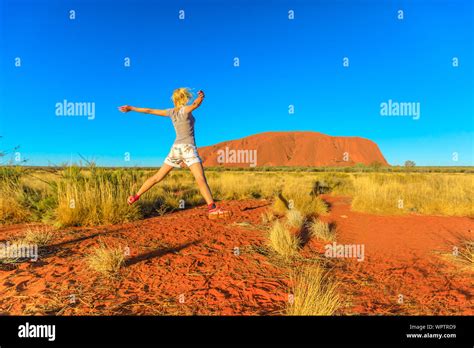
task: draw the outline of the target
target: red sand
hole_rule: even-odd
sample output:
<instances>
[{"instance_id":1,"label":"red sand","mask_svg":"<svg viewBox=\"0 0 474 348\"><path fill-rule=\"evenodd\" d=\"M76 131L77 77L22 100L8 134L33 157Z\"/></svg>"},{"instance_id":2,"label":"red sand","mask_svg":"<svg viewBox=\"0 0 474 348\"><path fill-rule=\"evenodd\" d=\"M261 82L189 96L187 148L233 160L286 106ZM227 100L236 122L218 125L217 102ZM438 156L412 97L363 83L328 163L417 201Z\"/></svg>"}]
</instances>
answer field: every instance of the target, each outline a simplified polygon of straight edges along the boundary
<instances>
[{"instance_id":1,"label":"red sand","mask_svg":"<svg viewBox=\"0 0 474 348\"><path fill-rule=\"evenodd\" d=\"M249 166L248 158L244 152L237 161L241 163L232 163L231 150L256 151L257 160L256 166L351 166L358 163L369 165L377 161L384 166L388 164L378 147L373 141L358 137L335 137L315 132L266 132L235 140L227 141L214 145L199 148L199 153L205 166L245 167ZM219 162L219 150L225 151L228 147L230 156L224 157L224 163Z\"/></svg>"},{"instance_id":2,"label":"red sand","mask_svg":"<svg viewBox=\"0 0 474 348\"><path fill-rule=\"evenodd\" d=\"M51 314L70 315L145 314L273 315L282 313L288 297L289 272L285 265L276 265L266 256L258 252L266 244L266 231L261 227L260 214L269 208L266 200L224 201L223 206L233 211L233 217L227 221L208 221L204 208L196 208L129 224L91 228L76 228L59 231L49 253L36 262L25 262L13 268L0 267L0 314ZM441 258L436 251L449 252L460 235L472 235L473 221L467 218L420 216L380 216L351 212L348 198L325 196L332 205L331 213L323 219L336 223L339 235L337 243L365 243L365 261L338 259L333 271L340 283L339 289L347 305L339 314L474 314L472 303L472 275ZM105 280L87 268L84 258L100 240L112 245L130 248L131 255L117 280ZM0 227L0 242L21 234L24 226ZM322 243L312 240L302 250L303 256L314 257L322 250ZM404 304L397 303L399 293L404 295ZM234 255L235 247L240 248L240 255ZM70 303L71 295L75 295L77 301Z\"/></svg>"},{"instance_id":3,"label":"red sand","mask_svg":"<svg viewBox=\"0 0 474 348\"><path fill-rule=\"evenodd\" d=\"M344 260L342 269L336 268L336 274L341 283L341 290L352 297L353 307L346 313L363 314L450 315L474 315L473 290L473 274L444 259L441 255L451 253L454 245L459 245L459 240L474 239L474 220L466 217L450 217L411 215L407 216L382 216L350 211L350 198L325 196L325 198L331 205L331 215L322 219L335 223L339 232L338 243L365 244L365 261L361 262ZM403 304L398 304L399 295L403 295Z\"/></svg>"}]
</instances>

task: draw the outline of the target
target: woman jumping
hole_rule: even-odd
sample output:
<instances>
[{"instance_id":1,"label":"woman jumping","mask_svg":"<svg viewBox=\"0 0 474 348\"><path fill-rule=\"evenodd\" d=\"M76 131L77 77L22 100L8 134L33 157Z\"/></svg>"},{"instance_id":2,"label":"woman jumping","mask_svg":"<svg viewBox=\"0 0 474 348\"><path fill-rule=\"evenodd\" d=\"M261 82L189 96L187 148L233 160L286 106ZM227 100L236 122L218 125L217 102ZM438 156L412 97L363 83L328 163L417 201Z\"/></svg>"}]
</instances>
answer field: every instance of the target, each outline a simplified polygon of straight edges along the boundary
<instances>
[{"instance_id":1,"label":"woman jumping","mask_svg":"<svg viewBox=\"0 0 474 348\"><path fill-rule=\"evenodd\" d=\"M174 108L163 110L144 108L139 108L127 105L119 107L120 112L126 112L133 111L166 117L170 117L176 132L176 139L163 165L157 173L145 181L138 192L134 195L130 196L127 201L130 205L137 201L143 194L156 184L163 180L172 169L186 166L189 167L196 180L198 187L208 206L209 219L226 218L230 216L230 212L217 207L213 199L206 179L201 161L195 144L194 133L194 127L195 119L191 113L200 106L205 96L202 90L198 92L198 96L190 106L188 103L192 97L192 95L188 88L179 88L173 91L172 100L174 104Z\"/></svg>"}]
</instances>

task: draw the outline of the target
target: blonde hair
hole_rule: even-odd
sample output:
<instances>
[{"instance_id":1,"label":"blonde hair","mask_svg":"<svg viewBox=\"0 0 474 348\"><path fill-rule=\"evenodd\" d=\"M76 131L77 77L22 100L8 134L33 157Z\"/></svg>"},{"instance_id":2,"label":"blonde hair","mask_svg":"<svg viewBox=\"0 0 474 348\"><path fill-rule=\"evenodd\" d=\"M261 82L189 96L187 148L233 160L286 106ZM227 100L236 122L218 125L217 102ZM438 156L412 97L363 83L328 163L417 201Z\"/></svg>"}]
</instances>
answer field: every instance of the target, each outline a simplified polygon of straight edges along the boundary
<instances>
[{"instance_id":1,"label":"blonde hair","mask_svg":"<svg viewBox=\"0 0 474 348\"><path fill-rule=\"evenodd\" d=\"M192 97L193 96L189 88L183 87L182 88L178 88L174 90L171 98L176 108L181 107L186 105Z\"/></svg>"}]
</instances>

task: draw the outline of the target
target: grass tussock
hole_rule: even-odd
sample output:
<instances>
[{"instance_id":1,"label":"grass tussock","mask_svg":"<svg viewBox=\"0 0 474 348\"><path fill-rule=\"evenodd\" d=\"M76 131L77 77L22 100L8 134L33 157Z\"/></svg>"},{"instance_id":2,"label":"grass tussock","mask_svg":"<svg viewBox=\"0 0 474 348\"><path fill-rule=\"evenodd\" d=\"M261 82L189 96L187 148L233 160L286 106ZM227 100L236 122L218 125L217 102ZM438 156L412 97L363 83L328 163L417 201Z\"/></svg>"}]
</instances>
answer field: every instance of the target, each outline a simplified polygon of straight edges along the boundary
<instances>
[{"instance_id":1,"label":"grass tussock","mask_svg":"<svg viewBox=\"0 0 474 348\"><path fill-rule=\"evenodd\" d=\"M267 224L274 221L276 218L274 214L270 211L266 211L261 214L261 220L263 224Z\"/></svg>"},{"instance_id":2,"label":"grass tussock","mask_svg":"<svg viewBox=\"0 0 474 348\"><path fill-rule=\"evenodd\" d=\"M124 252L121 248L115 247L109 247L105 244L101 244L100 246L95 248L91 254L87 256L87 262L89 267L93 270L99 273L104 276L108 277L112 277L117 276L119 272L125 261L125 256Z\"/></svg>"},{"instance_id":3,"label":"grass tussock","mask_svg":"<svg viewBox=\"0 0 474 348\"><path fill-rule=\"evenodd\" d=\"M282 194L281 193L277 195L276 194L272 207L272 212L277 215L282 216L284 216L288 211L288 201L284 198Z\"/></svg>"},{"instance_id":4,"label":"grass tussock","mask_svg":"<svg viewBox=\"0 0 474 348\"><path fill-rule=\"evenodd\" d=\"M293 301L288 304L287 311L287 315L300 316L326 316L333 315L341 305L341 301L336 290L337 284L330 279L327 272L322 269L320 265L307 266L302 269L294 271L292 275L292 281L294 285L292 291L293 297Z\"/></svg>"},{"instance_id":5,"label":"grass tussock","mask_svg":"<svg viewBox=\"0 0 474 348\"><path fill-rule=\"evenodd\" d=\"M276 251L279 255L285 259L289 259L293 257L298 254L300 242L299 238L293 234L291 232L285 224L279 221L275 221L270 229L269 234L269 244L272 249Z\"/></svg>"},{"instance_id":6,"label":"grass tussock","mask_svg":"<svg viewBox=\"0 0 474 348\"><path fill-rule=\"evenodd\" d=\"M301 214L301 212L296 209L290 209L286 214L286 223L288 227L300 229L303 225L305 221L303 214Z\"/></svg>"},{"instance_id":7,"label":"grass tussock","mask_svg":"<svg viewBox=\"0 0 474 348\"><path fill-rule=\"evenodd\" d=\"M28 226L24 237L22 240L23 243L30 244L35 244L39 247L43 247L49 245L53 241L54 237L54 231L51 227L47 226Z\"/></svg>"},{"instance_id":8,"label":"grass tussock","mask_svg":"<svg viewBox=\"0 0 474 348\"><path fill-rule=\"evenodd\" d=\"M329 224L318 219L319 220L314 220L310 222L309 226L310 236L317 239L324 241L335 241L336 239L336 234L334 230Z\"/></svg>"},{"instance_id":9,"label":"grass tussock","mask_svg":"<svg viewBox=\"0 0 474 348\"><path fill-rule=\"evenodd\" d=\"M460 245L455 248L452 253L442 255L444 258L454 263L459 266L464 270L474 271L474 240L465 240L460 243Z\"/></svg>"},{"instance_id":10,"label":"grass tussock","mask_svg":"<svg viewBox=\"0 0 474 348\"><path fill-rule=\"evenodd\" d=\"M24 193L18 177L14 176L10 178L8 172L4 171L3 175L0 175L0 223L4 224L9 223L18 223L28 221L31 214L27 208L22 202L24 201Z\"/></svg>"},{"instance_id":11,"label":"grass tussock","mask_svg":"<svg viewBox=\"0 0 474 348\"><path fill-rule=\"evenodd\" d=\"M474 265L474 243L473 239L468 241L464 241L462 244L458 255L461 261L462 262L473 267Z\"/></svg>"},{"instance_id":12,"label":"grass tussock","mask_svg":"<svg viewBox=\"0 0 474 348\"><path fill-rule=\"evenodd\" d=\"M283 190L283 194L288 200L290 209L295 209L302 213L306 217L311 217L320 215L328 213L328 208L326 204L319 196L312 194L312 187L313 183L304 186L300 185L296 182L289 182L284 186Z\"/></svg>"},{"instance_id":13,"label":"grass tussock","mask_svg":"<svg viewBox=\"0 0 474 348\"><path fill-rule=\"evenodd\" d=\"M23 206L19 202L15 197L15 195L10 195L4 192L0 198L0 224L12 224L24 222L29 220L30 214L28 210Z\"/></svg>"}]
</instances>

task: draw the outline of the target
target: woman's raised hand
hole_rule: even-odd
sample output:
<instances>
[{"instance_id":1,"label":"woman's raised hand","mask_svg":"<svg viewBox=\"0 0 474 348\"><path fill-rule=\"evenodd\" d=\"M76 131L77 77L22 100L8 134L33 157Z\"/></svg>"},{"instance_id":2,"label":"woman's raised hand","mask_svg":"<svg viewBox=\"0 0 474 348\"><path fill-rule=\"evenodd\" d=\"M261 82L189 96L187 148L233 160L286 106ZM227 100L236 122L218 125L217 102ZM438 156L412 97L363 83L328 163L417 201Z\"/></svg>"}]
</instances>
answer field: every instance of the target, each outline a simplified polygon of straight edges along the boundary
<instances>
[{"instance_id":1,"label":"woman's raised hand","mask_svg":"<svg viewBox=\"0 0 474 348\"><path fill-rule=\"evenodd\" d=\"M123 113L128 112L132 110L132 107L128 105L126 105L118 107L119 111L123 112L125 112Z\"/></svg>"}]
</instances>

